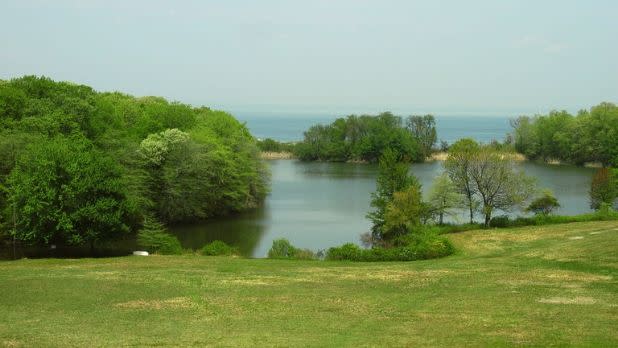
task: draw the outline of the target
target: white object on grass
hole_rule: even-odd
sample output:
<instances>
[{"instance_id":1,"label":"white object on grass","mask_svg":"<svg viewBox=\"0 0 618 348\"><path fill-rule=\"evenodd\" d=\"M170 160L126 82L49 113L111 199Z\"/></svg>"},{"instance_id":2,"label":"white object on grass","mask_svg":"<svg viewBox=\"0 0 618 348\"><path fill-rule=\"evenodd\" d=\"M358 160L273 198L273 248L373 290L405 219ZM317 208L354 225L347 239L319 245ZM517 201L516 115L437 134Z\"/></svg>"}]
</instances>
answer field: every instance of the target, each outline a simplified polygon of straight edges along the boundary
<instances>
[{"instance_id":1,"label":"white object on grass","mask_svg":"<svg viewBox=\"0 0 618 348\"><path fill-rule=\"evenodd\" d=\"M149 253L146 251L135 251L134 250L133 255L140 256L149 256Z\"/></svg>"}]
</instances>

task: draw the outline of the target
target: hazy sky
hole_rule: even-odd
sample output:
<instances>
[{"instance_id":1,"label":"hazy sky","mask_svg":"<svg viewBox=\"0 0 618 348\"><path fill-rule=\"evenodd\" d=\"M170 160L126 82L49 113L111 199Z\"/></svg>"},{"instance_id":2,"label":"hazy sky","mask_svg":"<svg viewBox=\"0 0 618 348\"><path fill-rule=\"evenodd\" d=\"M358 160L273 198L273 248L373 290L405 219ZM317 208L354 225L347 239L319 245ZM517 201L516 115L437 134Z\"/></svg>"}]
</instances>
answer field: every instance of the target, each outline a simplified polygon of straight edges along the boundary
<instances>
[{"instance_id":1,"label":"hazy sky","mask_svg":"<svg viewBox=\"0 0 618 348\"><path fill-rule=\"evenodd\" d=\"M99 90L118 90L137 95L159 95L187 103L208 105L233 111L368 112L383 110L406 112L511 114L544 112L551 108L577 110L604 101L618 102L618 1L497 1L338 1L334 0L240 1L109 1L52 1L0 0L0 79L6 79L32 73L87 84Z\"/></svg>"}]
</instances>

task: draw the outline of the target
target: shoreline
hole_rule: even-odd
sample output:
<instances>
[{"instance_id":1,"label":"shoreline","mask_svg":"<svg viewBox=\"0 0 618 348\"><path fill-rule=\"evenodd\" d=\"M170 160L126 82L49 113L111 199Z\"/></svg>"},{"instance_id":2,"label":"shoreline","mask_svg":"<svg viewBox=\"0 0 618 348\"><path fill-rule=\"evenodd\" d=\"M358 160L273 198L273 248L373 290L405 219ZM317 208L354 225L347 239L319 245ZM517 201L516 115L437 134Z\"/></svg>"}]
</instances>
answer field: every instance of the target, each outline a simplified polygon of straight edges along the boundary
<instances>
[{"instance_id":1,"label":"shoreline","mask_svg":"<svg viewBox=\"0 0 618 348\"><path fill-rule=\"evenodd\" d=\"M562 162L558 160L549 160L545 161L539 160L531 160L522 154L518 153L508 153L504 155L509 157L516 162L533 162L542 163L554 166L567 165L578 166L576 165ZM260 152L260 158L263 160L296 160L297 158L292 152ZM445 161L448 155L446 152L435 152L422 163L438 161ZM588 162L578 167L589 168L601 168L602 166L600 163ZM365 161L351 160L343 163L351 163L358 164L369 163Z\"/></svg>"}]
</instances>

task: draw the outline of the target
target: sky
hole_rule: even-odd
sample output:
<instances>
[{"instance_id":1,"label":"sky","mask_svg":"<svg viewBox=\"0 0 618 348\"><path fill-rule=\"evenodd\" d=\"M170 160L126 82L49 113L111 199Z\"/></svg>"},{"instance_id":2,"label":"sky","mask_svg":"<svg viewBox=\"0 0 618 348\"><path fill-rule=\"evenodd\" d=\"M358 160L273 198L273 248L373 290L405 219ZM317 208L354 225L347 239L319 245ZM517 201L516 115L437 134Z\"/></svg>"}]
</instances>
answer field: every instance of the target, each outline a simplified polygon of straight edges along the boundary
<instances>
[{"instance_id":1,"label":"sky","mask_svg":"<svg viewBox=\"0 0 618 348\"><path fill-rule=\"evenodd\" d=\"M514 115L546 112L552 109L565 109L573 112L605 101L618 102L618 1L557 1L543 0L439 1L287 0L167 1L59 0L51 1L1 0L0 5L0 80L33 74L90 85L101 91L117 90L138 96L156 95L195 105L205 105L230 111L320 113L375 112L385 110L407 113Z\"/></svg>"}]
</instances>

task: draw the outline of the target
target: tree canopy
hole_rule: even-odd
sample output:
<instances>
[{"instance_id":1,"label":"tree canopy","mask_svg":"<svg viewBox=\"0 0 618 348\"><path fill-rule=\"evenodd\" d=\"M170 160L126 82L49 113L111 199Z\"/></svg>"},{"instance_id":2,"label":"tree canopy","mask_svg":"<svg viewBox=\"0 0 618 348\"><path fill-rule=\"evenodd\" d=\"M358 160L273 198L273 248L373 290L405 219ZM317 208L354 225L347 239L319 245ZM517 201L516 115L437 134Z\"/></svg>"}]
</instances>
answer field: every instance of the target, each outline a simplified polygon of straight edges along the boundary
<instances>
[{"instance_id":1,"label":"tree canopy","mask_svg":"<svg viewBox=\"0 0 618 348\"><path fill-rule=\"evenodd\" d=\"M76 244L105 239L137 231L147 215L162 222L174 222L209 218L253 208L260 203L268 192L269 174L259 155L256 141L244 125L225 112L168 101L160 97L135 97L117 92L98 92L87 86L66 82L57 82L45 77L26 76L0 83L0 213L0 226L6 230L15 212L18 223L17 237L31 243L49 243L56 240Z\"/></svg>"},{"instance_id":2,"label":"tree canopy","mask_svg":"<svg viewBox=\"0 0 618 348\"><path fill-rule=\"evenodd\" d=\"M533 117L523 116L511 122L513 129L514 144L517 151L532 159L539 159L548 160L553 159L576 164L582 164L586 162L598 162L606 166L618 166L618 106L611 103L602 103L587 110L582 110L575 116L565 111L553 111L546 115L538 115Z\"/></svg>"},{"instance_id":3,"label":"tree canopy","mask_svg":"<svg viewBox=\"0 0 618 348\"><path fill-rule=\"evenodd\" d=\"M367 115L356 116L352 115L338 119L328 125L314 125L304 133L304 140L296 145L295 152L299 159L307 161L317 160L332 161L358 161L377 162L384 151L388 148L396 152L400 159L408 162L412 161L416 162L424 160L425 155L420 138L404 126L402 118L389 112L385 112L375 116ZM435 132L435 125L430 122L424 125L430 129L421 132Z\"/></svg>"}]
</instances>

